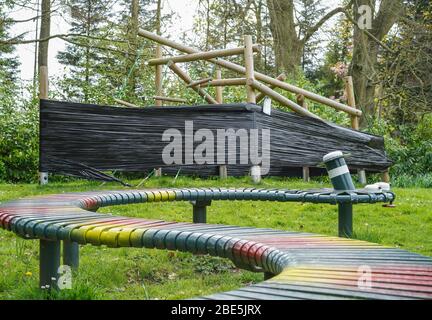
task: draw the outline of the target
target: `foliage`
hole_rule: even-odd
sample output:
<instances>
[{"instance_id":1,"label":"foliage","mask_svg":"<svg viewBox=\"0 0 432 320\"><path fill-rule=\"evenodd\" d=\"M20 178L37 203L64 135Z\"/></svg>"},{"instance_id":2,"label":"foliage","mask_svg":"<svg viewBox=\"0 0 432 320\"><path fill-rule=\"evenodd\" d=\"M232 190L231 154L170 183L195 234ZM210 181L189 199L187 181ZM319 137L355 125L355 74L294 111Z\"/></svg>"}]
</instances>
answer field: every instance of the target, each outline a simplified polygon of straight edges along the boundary
<instances>
[{"instance_id":1,"label":"foliage","mask_svg":"<svg viewBox=\"0 0 432 320\"><path fill-rule=\"evenodd\" d=\"M394 167L392 168L393 172L397 175L407 174L414 175L432 174L432 114L427 115L416 125L403 125L399 126L392 131L391 138L388 138L388 151L389 155L395 163Z\"/></svg>"},{"instance_id":2,"label":"foliage","mask_svg":"<svg viewBox=\"0 0 432 320\"><path fill-rule=\"evenodd\" d=\"M380 62L380 91L376 98L378 116L383 117L391 121L396 125L408 126L415 126L424 115L432 112L432 12L432 5L430 1L418 0L409 0L407 4L407 9L404 17L398 26L398 31L388 37L386 42L392 51L385 51Z\"/></svg>"},{"instance_id":3,"label":"foliage","mask_svg":"<svg viewBox=\"0 0 432 320\"><path fill-rule=\"evenodd\" d=\"M0 106L0 180L11 182L25 181L29 182L33 181L37 181L37 174L39 147L38 133L39 129L38 120L38 115L36 105L36 101L32 101L35 103L29 103L28 106L22 109Z\"/></svg>"}]
</instances>

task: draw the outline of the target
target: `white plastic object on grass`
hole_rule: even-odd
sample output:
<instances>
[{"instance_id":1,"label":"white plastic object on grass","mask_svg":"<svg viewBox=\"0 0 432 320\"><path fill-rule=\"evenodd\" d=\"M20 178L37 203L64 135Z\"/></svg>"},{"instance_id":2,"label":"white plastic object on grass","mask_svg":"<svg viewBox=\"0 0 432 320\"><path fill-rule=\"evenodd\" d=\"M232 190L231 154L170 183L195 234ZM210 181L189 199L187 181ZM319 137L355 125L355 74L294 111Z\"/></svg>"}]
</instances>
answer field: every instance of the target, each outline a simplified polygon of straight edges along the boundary
<instances>
[{"instance_id":1,"label":"white plastic object on grass","mask_svg":"<svg viewBox=\"0 0 432 320\"><path fill-rule=\"evenodd\" d=\"M387 192L391 191L391 185L388 183L383 182L379 182L374 184L365 186L364 190L365 189L369 191L382 191Z\"/></svg>"}]
</instances>

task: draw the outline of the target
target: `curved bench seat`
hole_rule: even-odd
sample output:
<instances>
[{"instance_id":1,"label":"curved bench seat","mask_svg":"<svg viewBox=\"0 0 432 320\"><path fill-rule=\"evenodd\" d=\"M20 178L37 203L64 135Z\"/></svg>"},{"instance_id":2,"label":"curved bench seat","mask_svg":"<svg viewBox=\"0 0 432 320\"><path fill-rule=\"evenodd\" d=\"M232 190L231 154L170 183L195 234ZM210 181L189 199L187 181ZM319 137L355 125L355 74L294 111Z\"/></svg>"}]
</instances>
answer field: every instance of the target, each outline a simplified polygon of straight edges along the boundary
<instances>
[{"instance_id":1,"label":"curved bench seat","mask_svg":"<svg viewBox=\"0 0 432 320\"><path fill-rule=\"evenodd\" d=\"M176 250L198 254L207 254L229 259L241 268L274 275L272 279L240 289L210 296L205 299L343 299L347 298L372 299L432 299L432 259L413 253L356 240L303 233L282 231L265 228L255 228L205 224L182 223L112 216L94 212L97 208L114 205L163 201L254 200L267 201L293 201L339 203L346 201L357 202L393 201L394 197L391 193L366 194L361 192L336 194L331 191L301 191L245 189L160 189L154 190L91 192L43 196L9 202L0 206L0 226L25 238L57 242L62 241L100 246L150 248Z\"/></svg>"}]
</instances>

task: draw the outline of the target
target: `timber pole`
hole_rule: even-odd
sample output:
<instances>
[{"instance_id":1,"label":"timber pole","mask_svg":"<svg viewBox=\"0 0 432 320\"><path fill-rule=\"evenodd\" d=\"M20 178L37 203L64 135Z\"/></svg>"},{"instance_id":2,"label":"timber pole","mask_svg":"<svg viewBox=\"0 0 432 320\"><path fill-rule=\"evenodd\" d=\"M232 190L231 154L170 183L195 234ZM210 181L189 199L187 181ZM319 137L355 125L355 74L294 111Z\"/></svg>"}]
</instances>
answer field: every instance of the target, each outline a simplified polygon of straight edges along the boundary
<instances>
[{"instance_id":1,"label":"timber pole","mask_svg":"<svg viewBox=\"0 0 432 320\"><path fill-rule=\"evenodd\" d=\"M253 44L251 35L245 35L244 40L245 45L244 50L245 73L246 77L246 83L247 103L256 104L256 98L255 89L252 85L255 80L254 61L253 51L252 46ZM261 166L257 164L253 164L250 170L252 181L256 184L260 183L262 178L261 170Z\"/></svg>"},{"instance_id":2,"label":"timber pole","mask_svg":"<svg viewBox=\"0 0 432 320\"><path fill-rule=\"evenodd\" d=\"M223 104L224 100L223 99L223 90L224 90L223 86L218 86L215 88L216 94L216 100L218 104ZM228 171L227 166L226 164L221 164L219 167L219 175L220 179L224 180L227 179L228 175ZM218 81L222 80L222 70L219 68L217 68L216 73L216 80Z\"/></svg>"},{"instance_id":3,"label":"timber pole","mask_svg":"<svg viewBox=\"0 0 432 320\"><path fill-rule=\"evenodd\" d=\"M266 96L265 94L261 93L259 93L256 98L257 103L261 102ZM286 75L282 73L276 79L280 81L284 81L288 78L287 77ZM273 85L270 85L269 88L273 90L277 87Z\"/></svg>"},{"instance_id":4,"label":"timber pole","mask_svg":"<svg viewBox=\"0 0 432 320\"><path fill-rule=\"evenodd\" d=\"M162 67L163 69L162 65L156 65L155 69L156 69L155 77L156 95L157 96L163 96L162 81L163 81L162 77L163 77ZM162 50L161 45L157 45L156 50L156 57L160 58L161 56L162 58ZM160 100L156 100L156 106L162 106L162 101Z\"/></svg>"},{"instance_id":5,"label":"timber pole","mask_svg":"<svg viewBox=\"0 0 432 320\"><path fill-rule=\"evenodd\" d=\"M174 73L178 75L180 79L181 79L188 85L189 85L194 82L193 81L187 73L185 72L178 66L174 63L169 61L168 66ZM191 88L207 101L210 104L217 104L217 101L204 90L198 87L191 87Z\"/></svg>"},{"instance_id":6,"label":"timber pole","mask_svg":"<svg viewBox=\"0 0 432 320\"><path fill-rule=\"evenodd\" d=\"M217 58L243 54L245 48L235 48L231 49L227 49L217 50L205 52L200 52L178 56L166 57L161 57L156 59L152 59L148 61L150 66L157 65L162 65L166 64L171 61L175 63L179 63L190 62L201 60L207 60ZM253 52L259 52L260 46L256 44L252 46Z\"/></svg>"},{"instance_id":7,"label":"timber pole","mask_svg":"<svg viewBox=\"0 0 432 320\"><path fill-rule=\"evenodd\" d=\"M288 107L295 112L302 115L320 120L322 120L320 117L309 111L304 109L296 103L287 98L268 87L263 84L262 84L255 80L256 81L252 81L251 85L257 90L268 96L274 100Z\"/></svg>"},{"instance_id":8,"label":"timber pole","mask_svg":"<svg viewBox=\"0 0 432 320\"><path fill-rule=\"evenodd\" d=\"M356 108L356 102L354 89L353 80L352 76L348 76L344 78L345 84L345 89L349 106ZM358 170L358 179L360 184L362 185L366 185L367 183L366 171L364 170ZM359 126L359 117L354 115L351 115L351 128L358 131L360 129Z\"/></svg>"},{"instance_id":9,"label":"timber pole","mask_svg":"<svg viewBox=\"0 0 432 320\"><path fill-rule=\"evenodd\" d=\"M304 96L302 95L298 95L297 98L297 103L306 110L308 110L308 105ZM303 167L302 169L302 173L304 182L310 182L310 168L308 167Z\"/></svg>"}]
</instances>

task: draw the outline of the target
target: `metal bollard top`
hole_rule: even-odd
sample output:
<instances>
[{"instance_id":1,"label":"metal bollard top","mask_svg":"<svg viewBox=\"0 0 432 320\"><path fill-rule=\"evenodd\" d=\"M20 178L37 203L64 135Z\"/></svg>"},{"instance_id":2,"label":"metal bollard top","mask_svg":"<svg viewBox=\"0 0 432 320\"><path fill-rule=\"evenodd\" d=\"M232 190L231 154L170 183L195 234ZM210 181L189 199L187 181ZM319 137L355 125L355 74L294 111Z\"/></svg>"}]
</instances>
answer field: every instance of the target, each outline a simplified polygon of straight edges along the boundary
<instances>
[{"instance_id":1,"label":"metal bollard top","mask_svg":"<svg viewBox=\"0 0 432 320\"><path fill-rule=\"evenodd\" d=\"M326 166L329 177L332 183L335 190L355 190L355 187L351 177L349 169L345 161L344 154L340 151L336 151L328 154L323 157L323 160Z\"/></svg>"},{"instance_id":2,"label":"metal bollard top","mask_svg":"<svg viewBox=\"0 0 432 320\"><path fill-rule=\"evenodd\" d=\"M323 157L323 162L326 163L337 159L344 158L344 156L342 152L340 151L336 151L328 154Z\"/></svg>"}]
</instances>

